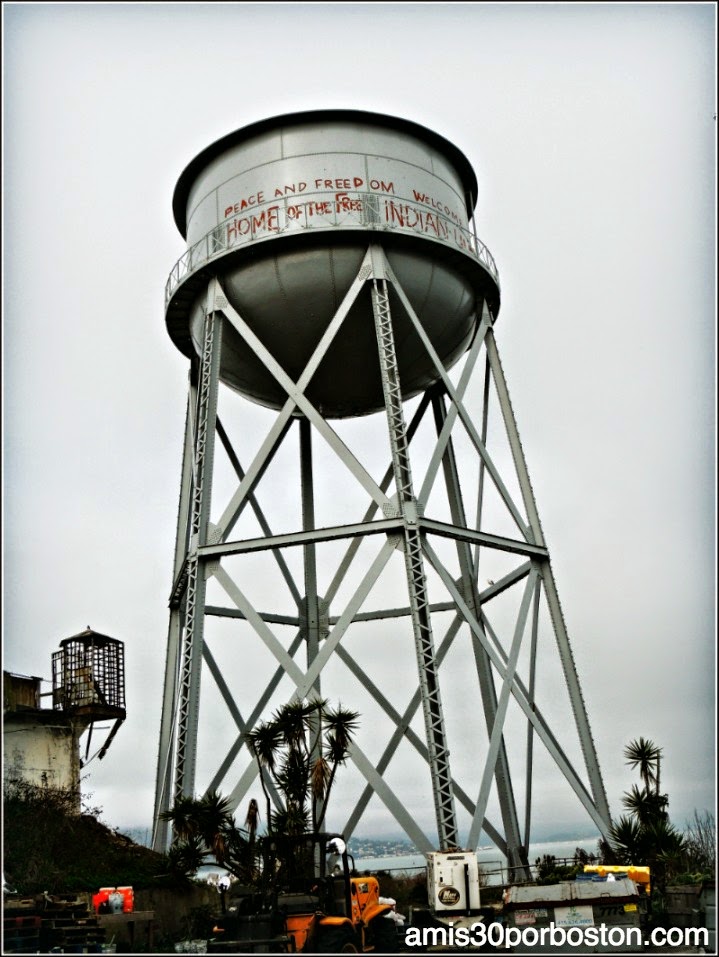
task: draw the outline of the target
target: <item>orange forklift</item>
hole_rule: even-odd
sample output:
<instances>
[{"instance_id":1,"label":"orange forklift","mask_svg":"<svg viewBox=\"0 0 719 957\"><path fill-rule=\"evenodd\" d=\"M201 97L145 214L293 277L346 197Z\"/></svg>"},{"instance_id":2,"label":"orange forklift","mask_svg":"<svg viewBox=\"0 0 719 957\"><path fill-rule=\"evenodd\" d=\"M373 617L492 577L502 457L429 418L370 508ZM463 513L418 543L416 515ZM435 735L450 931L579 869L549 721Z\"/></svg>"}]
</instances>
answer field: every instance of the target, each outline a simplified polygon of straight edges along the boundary
<instances>
[{"instance_id":1,"label":"orange forklift","mask_svg":"<svg viewBox=\"0 0 719 957\"><path fill-rule=\"evenodd\" d=\"M271 835L261 840L262 871L258 889L240 888L231 892L223 913L216 918L212 939L208 943L208 953L364 953L368 952L389 953L398 951L399 943L391 904L381 903L378 879L372 876L350 876L355 865L340 834L314 833L295 836Z\"/></svg>"}]
</instances>

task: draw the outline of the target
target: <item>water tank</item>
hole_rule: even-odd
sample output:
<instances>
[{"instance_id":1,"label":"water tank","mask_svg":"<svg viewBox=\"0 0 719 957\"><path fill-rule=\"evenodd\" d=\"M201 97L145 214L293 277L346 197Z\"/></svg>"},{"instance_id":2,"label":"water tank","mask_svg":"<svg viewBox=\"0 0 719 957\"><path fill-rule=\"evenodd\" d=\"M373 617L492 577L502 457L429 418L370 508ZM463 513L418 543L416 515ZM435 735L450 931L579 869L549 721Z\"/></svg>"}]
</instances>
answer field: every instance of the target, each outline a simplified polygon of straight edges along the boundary
<instances>
[{"instance_id":1,"label":"water tank","mask_svg":"<svg viewBox=\"0 0 719 957\"><path fill-rule=\"evenodd\" d=\"M166 289L166 322L173 341L186 356L199 352L208 278L218 277L230 302L295 382L359 270L370 243L381 243L392 269L447 369L467 349L485 298L496 315L499 305L499 282L492 257L468 226L477 196L477 179L465 155L443 137L409 120L360 111L332 110L292 114L258 122L226 135L199 154L180 175L173 198L174 219L189 247L170 274ZM366 414L382 407L382 392L370 295L365 291L356 302L305 393L328 419ZM287 395L233 329L226 327L222 345L221 379L232 388L263 405L279 409ZM433 384L438 375L391 286L390 295L403 398L408 398Z\"/></svg>"}]
</instances>

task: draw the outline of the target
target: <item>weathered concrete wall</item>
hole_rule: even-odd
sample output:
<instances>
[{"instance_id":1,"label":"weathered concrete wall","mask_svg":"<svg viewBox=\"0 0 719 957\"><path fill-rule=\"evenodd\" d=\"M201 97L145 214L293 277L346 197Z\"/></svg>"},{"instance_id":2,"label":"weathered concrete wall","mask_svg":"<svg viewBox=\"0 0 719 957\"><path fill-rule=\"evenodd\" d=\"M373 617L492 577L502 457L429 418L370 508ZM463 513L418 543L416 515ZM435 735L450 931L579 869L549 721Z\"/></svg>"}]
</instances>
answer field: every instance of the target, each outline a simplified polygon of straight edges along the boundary
<instances>
[{"instance_id":1,"label":"weathered concrete wall","mask_svg":"<svg viewBox=\"0 0 719 957\"><path fill-rule=\"evenodd\" d=\"M132 914L127 914L122 922L106 921L106 943L115 943L118 953L142 953L149 952L148 921L141 916L148 912L154 912L152 923L152 939L154 952L164 952L173 953L174 943L186 939L206 939L207 935L200 933L198 921L202 916L200 912L220 912L219 896L216 890L205 885L192 885L183 889L154 888L134 890L134 912L137 916L134 929L134 947L130 951ZM77 893L77 898L86 903L93 914L92 893Z\"/></svg>"},{"instance_id":2,"label":"weathered concrete wall","mask_svg":"<svg viewBox=\"0 0 719 957\"><path fill-rule=\"evenodd\" d=\"M139 911L155 911L154 937L156 944L204 936L193 925L193 914L206 907L208 911L219 911L220 907L219 895L215 889L202 885L181 890L160 888L135 891L135 909Z\"/></svg>"},{"instance_id":3,"label":"weathered concrete wall","mask_svg":"<svg viewBox=\"0 0 719 957\"><path fill-rule=\"evenodd\" d=\"M79 806L79 779L80 775L79 758L78 731L74 722L59 715L51 721L39 721L31 715L25 716L20 713L5 716L3 732L6 780L14 777L42 787L65 789L78 793L78 810Z\"/></svg>"}]
</instances>

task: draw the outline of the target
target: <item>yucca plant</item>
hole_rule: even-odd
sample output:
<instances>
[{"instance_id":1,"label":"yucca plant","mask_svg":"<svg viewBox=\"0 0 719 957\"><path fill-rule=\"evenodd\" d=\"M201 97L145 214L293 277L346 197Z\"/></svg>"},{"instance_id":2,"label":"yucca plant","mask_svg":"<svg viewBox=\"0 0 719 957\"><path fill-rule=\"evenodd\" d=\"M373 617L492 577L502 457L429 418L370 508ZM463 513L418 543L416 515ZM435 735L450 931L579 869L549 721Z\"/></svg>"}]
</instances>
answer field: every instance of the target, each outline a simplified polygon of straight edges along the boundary
<instances>
[{"instance_id":1,"label":"yucca plant","mask_svg":"<svg viewBox=\"0 0 719 957\"><path fill-rule=\"evenodd\" d=\"M162 818L173 824L174 839L170 854L171 867L177 872L192 876L204 864L212 860L242 881L251 882L256 868L253 842L247 832L237 827L235 820L230 811L230 800L211 790L201 798L180 797L169 811L162 814Z\"/></svg>"},{"instance_id":2,"label":"yucca plant","mask_svg":"<svg viewBox=\"0 0 719 957\"><path fill-rule=\"evenodd\" d=\"M316 698L309 701L293 700L275 712L271 719L262 723L246 735L246 739L258 763L262 788L266 800L268 832L291 834L303 833L311 828L316 833L325 821L329 796L339 767L346 761L357 729L359 714L341 707L331 708L325 699Z\"/></svg>"}]
</instances>

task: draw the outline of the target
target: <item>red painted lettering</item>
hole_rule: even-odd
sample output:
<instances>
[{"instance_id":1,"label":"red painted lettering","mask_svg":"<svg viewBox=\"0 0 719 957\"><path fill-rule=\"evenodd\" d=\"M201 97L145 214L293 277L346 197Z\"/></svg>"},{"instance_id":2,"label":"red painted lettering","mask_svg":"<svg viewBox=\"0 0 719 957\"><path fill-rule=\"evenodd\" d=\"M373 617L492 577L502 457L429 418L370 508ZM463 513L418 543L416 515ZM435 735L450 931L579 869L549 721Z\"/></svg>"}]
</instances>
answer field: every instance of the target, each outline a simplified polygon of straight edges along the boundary
<instances>
[{"instance_id":1,"label":"red painted lettering","mask_svg":"<svg viewBox=\"0 0 719 957\"><path fill-rule=\"evenodd\" d=\"M335 206L336 212L361 212L362 208L362 204L361 200L355 199L351 199L347 193L337 193L335 196Z\"/></svg>"},{"instance_id":2,"label":"red painted lettering","mask_svg":"<svg viewBox=\"0 0 719 957\"><path fill-rule=\"evenodd\" d=\"M254 206L261 205L264 201L264 191L258 191L257 193L243 199L231 206L226 207L225 212L225 218L233 214L236 214Z\"/></svg>"},{"instance_id":3,"label":"red painted lettering","mask_svg":"<svg viewBox=\"0 0 719 957\"><path fill-rule=\"evenodd\" d=\"M386 183L383 181L375 179L371 179L369 183L370 189L388 193L394 193L394 186L393 182Z\"/></svg>"},{"instance_id":4,"label":"red painted lettering","mask_svg":"<svg viewBox=\"0 0 719 957\"><path fill-rule=\"evenodd\" d=\"M385 219L390 225L395 223L401 227L412 229L424 233L431 233L440 238L445 239L449 238L449 230L447 224L439 217L431 213L424 212L408 204L399 205L391 200L385 203Z\"/></svg>"},{"instance_id":5,"label":"red painted lettering","mask_svg":"<svg viewBox=\"0 0 719 957\"><path fill-rule=\"evenodd\" d=\"M301 181L297 183L287 184L281 187L277 186L274 190L274 197L277 198L302 192L307 188L307 183Z\"/></svg>"}]
</instances>

